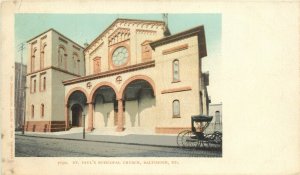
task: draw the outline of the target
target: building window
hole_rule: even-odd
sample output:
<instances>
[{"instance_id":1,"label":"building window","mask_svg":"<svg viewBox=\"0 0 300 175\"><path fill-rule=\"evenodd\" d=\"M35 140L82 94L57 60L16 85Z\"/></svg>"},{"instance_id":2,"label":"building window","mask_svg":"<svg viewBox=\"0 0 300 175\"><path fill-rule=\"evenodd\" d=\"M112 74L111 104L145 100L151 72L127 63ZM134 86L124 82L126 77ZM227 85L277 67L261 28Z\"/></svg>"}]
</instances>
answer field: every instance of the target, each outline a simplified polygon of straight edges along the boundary
<instances>
[{"instance_id":1,"label":"building window","mask_svg":"<svg viewBox=\"0 0 300 175\"><path fill-rule=\"evenodd\" d=\"M179 76L179 60L174 60L173 63L173 82L179 82L180 81Z\"/></svg>"},{"instance_id":2,"label":"building window","mask_svg":"<svg viewBox=\"0 0 300 175\"><path fill-rule=\"evenodd\" d=\"M215 123L220 124L221 122L221 118L220 111L216 111L215 114Z\"/></svg>"},{"instance_id":3,"label":"building window","mask_svg":"<svg viewBox=\"0 0 300 175\"><path fill-rule=\"evenodd\" d=\"M64 69L67 69L67 61L66 56L67 56L65 48L62 46L60 46L58 50L58 67L64 67Z\"/></svg>"},{"instance_id":4,"label":"building window","mask_svg":"<svg viewBox=\"0 0 300 175\"><path fill-rule=\"evenodd\" d=\"M40 74L39 83L39 91L42 92L46 90L46 72Z\"/></svg>"},{"instance_id":5,"label":"building window","mask_svg":"<svg viewBox=\"0 0 300 175\"><path fill-rule=\"evenodd\" d=\"M36 91L36 80L32 81L34 82L33 85L33 93L37 92Z\"/></svg>"},{"instance_id":6,"label":"building window","mask_svg":"<svg viewBox=\"0 0 300 175\"><path fill-rule=\"evenodd\" d=\"M141 48L142 46L142 61L144 62L150 60L151 60L152 56L152 50L149 44L151 41L149 40L147 40L143 42Z\"/></svg>"},{"instance_id":7,"label":"building window","mask_svg":"<svg viewBox=\"0 0 300 175\"><path fill-rule=\"evenodd\" d=\"M44 44L42 47L40 61L40 69L43 69L44 67L45 58L45 54L46 46L48 45Z\"/></svg>"},{"instance_id":8,"label":"building window","mask_svg":"<svg viewBox=\"0 0 300 175\"><path fill-rule=\"evenodd\" d=\"M93 62L94 74L99 73L100 73L101 68L100 70L101 63L100 62L100 57L95 57L93 60Z\"/></svg>"},{"instance_id":9,"label":"building window","mask_svg":"<svg viewBox=\"0 0 300 175\"><path fill-rule=\"evenodd\" d=\"M80 58L78 58L77 61L77 67L78 75L80 75Z\"/></svg>"},{"instance_id":10,"label":"building window","mask_svg":"<svg viewBox=\"0 0 300 175\"><path fill-rule=\"evenodd\" d=\"M30 78L30 93L34 93L35 91L36 77L36 75L32 76Z\"/></svg>"},{"instance_id":11,"label":"building window","mask_svg":"<svg viewBox=\"0 0 300 175\"><path fill-rule=\"evenodd\" d=\"M32 53L31 62L31 72L34 72L35 70L35 61L36 53L37 49L35 48L34 48Z\"/></svg>"},{"instance_id":12,"label":"building window","mask_svg":"<svg viewBox=\"0 0 300 175\"><path fill-rule=\"evenodd\" d=\"M174 100L173 103L173 118L179 118L180 116L180 104L179 100Z\"/></svg>"},{"instance_id":13,"label":"building window","mask_svg":"<svg viewBox=\"0 0 300 175\"><path fill-rule=\"evenodd\" d=\"M44 117L44 104L41 104L41 117Z\"/></svg>"},{"instance_id":14,"label":"building window","mask_svg":"<svg viewBox=\"0 0 300 175\"><path fill-rule=\"evenodd\" d=\"M43 80L43 89L45 92L46 88L46 77L44 77Z\"/></svg>"},{"instance_id":15,"label":"building window","mask_svg":"<svg viewBox=\"0 0 300 175\"><path fill-rule=\"evenodd\" d=\"M34 105L31 105L31 118L34 118Z\"/></svg>"},{"instance_id":16,"label":"building window","mask_svg":"<svg viewBox=\"0 0 300 175\"><path fill-rule=\"evenodd\" d=\"M73 73L77 74L75 73L79 72L78 70L79 64L78 66L79 61L78 63L79 58L77 53L75 51L73 54Z\"/></svg>"}]
</instances>

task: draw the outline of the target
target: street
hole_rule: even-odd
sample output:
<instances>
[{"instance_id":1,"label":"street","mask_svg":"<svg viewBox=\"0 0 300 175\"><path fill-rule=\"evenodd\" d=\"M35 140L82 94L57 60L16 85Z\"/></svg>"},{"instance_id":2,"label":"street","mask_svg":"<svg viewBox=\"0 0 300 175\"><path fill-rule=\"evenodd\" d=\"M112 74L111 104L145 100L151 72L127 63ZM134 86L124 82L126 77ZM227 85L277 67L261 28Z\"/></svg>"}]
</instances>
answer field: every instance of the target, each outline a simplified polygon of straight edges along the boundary
<instances>
[{"instance_id":1,"label":"street","mask_svg":"<svg viewBox=\"0 0 300 175\"><path fill-rule=\"evenodd\" d=\"M223 152L216 150L212 150L202 149L198 150L170 147L139 145L130 144L110 143L98 141L72 140L59 139L53 138L49 138L31 137L19 135L15 135L15 156L18 157L221 157Z\"/></svg>"}]
</instances>

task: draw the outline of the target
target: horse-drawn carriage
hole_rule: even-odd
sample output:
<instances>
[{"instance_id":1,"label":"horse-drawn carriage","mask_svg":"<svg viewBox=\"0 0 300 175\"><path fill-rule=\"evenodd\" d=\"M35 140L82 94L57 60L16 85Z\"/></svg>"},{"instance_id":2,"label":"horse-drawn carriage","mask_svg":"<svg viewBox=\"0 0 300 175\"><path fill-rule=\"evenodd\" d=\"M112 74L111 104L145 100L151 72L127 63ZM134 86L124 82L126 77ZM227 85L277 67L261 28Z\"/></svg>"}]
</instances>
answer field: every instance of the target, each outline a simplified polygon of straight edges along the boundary
<instances>
[{"instance_id":1,"label":"horse-drawn carriage","mask_svg":"<svg viewBox=\"0 0 300 175\"><path fill-rule=\"evenodd\" d=\"M191 130L185 130L179 133L177 137L177 144L179 147L190 148L197 148L201 147L202 144L204 148L205 146L206 148L205 143L209 149L212 145L216 145L213 147L222 147L222 133L218 131L214 131L213 133L206 133L204 132L206 128L208 128L209 125L213 118L212 116L197 115L191 117Z\"/></svg>"}]
</instances>

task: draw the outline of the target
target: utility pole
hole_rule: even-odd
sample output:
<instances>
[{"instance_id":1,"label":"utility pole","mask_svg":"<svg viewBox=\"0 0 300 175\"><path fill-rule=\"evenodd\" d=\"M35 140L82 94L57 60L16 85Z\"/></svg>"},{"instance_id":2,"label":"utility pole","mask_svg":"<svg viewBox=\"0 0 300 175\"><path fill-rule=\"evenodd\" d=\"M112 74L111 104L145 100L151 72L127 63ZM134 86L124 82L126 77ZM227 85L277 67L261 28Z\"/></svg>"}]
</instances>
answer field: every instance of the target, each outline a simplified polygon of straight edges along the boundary
<instances>
[{"instance_id":1,"label":"utility pole","mask_svg":"<svg viewBox=\"0 0 300 175\"><path fill-rule=\"evenodd\" d=\"M82 121L83 125L83 139L85 139L85 113L83 113L83 123Z\"/></svg>"},{"instance_id":2,"label":"utility pole","mask_svg":"<svg viewBox=\"0 0 300 175\"><path fill-rule=\"evenodd\" d=\"M18 101L20 101L21 102L20 109L22 109L21 112L21 119L23 119L22 134L26 133L25 132L25 111L26 107L24 103L25 101L25 92L26 88L24 87L26 86L25 84L23 88L23 51L25 48L25 44L23 43L21 43L19 50L21 54L21 64L20 73L19 84L20 84L18 96Z\"/></svg>"}]
</instances>

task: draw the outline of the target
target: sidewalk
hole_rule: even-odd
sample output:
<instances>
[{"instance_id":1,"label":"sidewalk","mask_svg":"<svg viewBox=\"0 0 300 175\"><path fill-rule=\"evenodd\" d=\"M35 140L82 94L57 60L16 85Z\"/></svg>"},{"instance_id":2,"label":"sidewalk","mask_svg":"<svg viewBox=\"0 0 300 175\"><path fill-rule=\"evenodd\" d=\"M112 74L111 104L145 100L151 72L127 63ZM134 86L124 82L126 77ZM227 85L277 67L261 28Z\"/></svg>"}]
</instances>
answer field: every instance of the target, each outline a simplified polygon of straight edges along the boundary
<instances>
[{"instance_id":1,"label":"sidewalk","mask_svg":"<svg viewBox=\"0 0 300 175\"><path fill-rule=\"evenodd\" d=\"M103 142L112 143L126 144L145 145L153 146L170 147L177 147L177 140L176 142L177 135L173 134L168 135L162 134L157 134L149 132L143 132L139 134L134 134L131 132L105 132L97 131L98 130L91 132L87 132L85 135L85 141ZM48 138L66 139L71 140L83 140L83 134L82 129L78 128L77 130L64 131L60 132L47 133L39 132L25 132L25 136L35 137ZM15 132L16 135L22 135L22 132Z\"/></svg>"}]
</instances>

